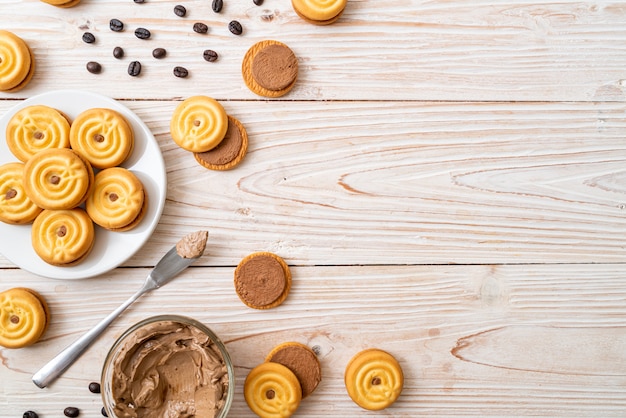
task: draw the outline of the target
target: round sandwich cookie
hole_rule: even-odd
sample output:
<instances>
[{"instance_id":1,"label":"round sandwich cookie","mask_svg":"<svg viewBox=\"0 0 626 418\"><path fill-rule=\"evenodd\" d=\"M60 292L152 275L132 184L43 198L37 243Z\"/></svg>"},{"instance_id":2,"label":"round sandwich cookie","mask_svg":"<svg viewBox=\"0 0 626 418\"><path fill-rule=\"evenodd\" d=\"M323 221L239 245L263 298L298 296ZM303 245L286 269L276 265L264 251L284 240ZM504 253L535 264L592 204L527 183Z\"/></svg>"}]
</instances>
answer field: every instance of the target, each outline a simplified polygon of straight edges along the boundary
<instances>
[{"instance_id":1,"label":"round sandwich cookie","mask_svg":"<svg viewBox=\"0 0 626 418\"><path fill-rule=\"evenodd\" d=\"M244 385L244 398L250 409L261 418L287 418L293 415L299 406L302 398L302 391L298 380L294 373L286 367L279 363L265 362L253 368L247 376Z\"/></svg>"},{"instance_id":2,"label":"round sandwich cookie","mask_svg":"<svg viewBox=\"0 0 626 418\"><path fill-rule=\"evenodd\" d=\"M297 58L291 49L286 45L280 42L273 40L265 40L256 43L247 51L243 59L242 66L242 73L244 81L248 88L254 93L261 96L272 98L280 97L288 93L294 86L296 82L298 73L298 62Z\"/></svg>"},{"instance_id":3,"label":"round sandwich cookie","mask_svg":"<svg viewBox=\"0 0 626 418\"><path fill-rule=\"evenodd\" d=\"M265 361L282 364L291 370L296 376L301 386L303 399L309 396L317 387L321 381L321 365L315 353L307 346L298 342L285 342L275 347L267 356Z\"/></svg>"},{"instance_id":4,"label":"round sandwich cookie","mask_svg":"<svg viewBox=\"0 0 626 418\"><path fill-rule=\"evenodd\" d=\"M255 309L268 309L273 308L281 304L286 298L290 290L292 281L291 273L288 266L283 259L275 254L268 252L257 252L247 256L241 260L234 272L234 283L236 292L241 301L248 306Z\"/></svg>"},{"instance_id":5,"label":"round sandwich cookie","mask_svg":"<svg viewBox=\"0 0 626 418\"><path fill-rule=\"evenodd\" d=\"M292 0L292 6L295 12L304 20L310 23L320 25L326 25L334 23L342 14L347 4L347 0Z\"/></svg>"},{"instance_id":6,"label":"round sandwich cookie","mask_svg":"<svg viewBox=\"0 0 626 418\"><path fill-rule=\"evenodd\" d=\"M25 41L10 31L0 30L0 91L11 92L19 91L28 84L34 74L35 62L32 52Z\"/></svg>"},{"instance_id":7,"label":"round sandwich cookie","mask_svg":"<svg viewBox=\"0 0 626 418\"><path fill-rule=\"evenodd\" d=\"M113 167L100 171L95 177L94 186L85 204L86 210L91 219L98 225L106 229L120 232L130 230L137 226L146 213L147 201L143 184L134 173L125 168L119 167Z\"/></svg>"},{"instance_id":8,"label":"round sandwich cookie","mask_svg":"<svg viewBox=\"0 0 626 418\"><path fill-rule=\"evenodd\" d=\"M10 224L29 224L35 219L42 209L33 203L24 190L24 183L23 179L24 171L24 164L20 162L12 162L0 166L0 221Z\"/></svg>"},{"instance_id":9,"label":"round sandwich cookie","mask_svg":"<svg viewBox=\"0 0 626 418\"><path fill-rule=\"evenodd\" d=\"M188 151L196 153L205 152L217 147L224 138L228 128L228 117L225 110L220 103L210 97L198 95L190 97L182 101L175 109L170 122L170 131L172 138L177 145Z\"/></svg>"},{"instance_id":10,"label":"round sandwich cookie","mask_svg":"<svg viewBox=\"0 0 626 418\"><path fill-rule=\"evenodd\" d=\"M81 0L41 0L42 2L47 3L54 6L62 8L68 8L73 7L79 4Z\"/></svg>"},{"instance_id":11,"label":"round sandwich cookie","mask_svg":"<svg viewBox=\"0 0 626 418\"><path fill-rule=\"evenodd\" d=\"M198 163L208 169L215 170L229 170L240 164L247 152L249 142L247 133L245 128L240 121L229 115L228 118L228 127L224 139L214 148L208 151L200 153L194 153L194 157Z\"/></svg>"},{"instance_id":12,"label":"round sandwich cookie","mask_svg":"<svg viewBox=\"0 0 626 418\"><path fill-rule=\"evenodd\" d=\"M396 401L402 391L404 382L403 371L397 360L391 354L379 349L374 348L364 350L356 354L349 362L345 370L344 379L345 386L350 397L357 405L368 410L381 410L388 407Z\"/></svg>"},{"instance_id":13,"label":"round sandwich cookie","mask_svg":"<svg viewBox=\"0 0 626 418\"><path fill-rule=\"evenodd\" d=\"M44 209L70 209L78 206L86 200L94 181L94 173L90 164L79 154L71 149L62 148L44 150L32 156L24 166L24 188L27 195L36 205Z\"/></svg>"},{"instance_id":14,"label":"round sandwich cookie","mask_svg":"<svg viewBox=\"0 0 626 418\"><path fill-rule=\"evenodd\" d=\"M6 142L9 149L20 161L26 162L35 154L42 150L54 148L70 148L70 123L67 117L58 110L48 106L42 105L33 105L21 109L12 116L7 124L6 131Z\"/></svg>"},{"instance_id":15,"label":"round sandwich cookie","mask_svg":"<svg viewBox=\"0 0 626 418\"><path fill-rule=\"evenodd\" d=\"M93 222L87 213L80 208L65 210L45 210L34 220L31 232L31 239L33 247L38 256L47 263L56 266L70 266L78 263L89 254L93 246L95 238L95 232Z\"/></svg>"},{"instance_id":16,"label":"round sandwich cookie","mask_svg":"<svg viewBox=\"0 0 626 418\"><path fill-rule=\"evenodd\" d=\"M132 152L134 147L134 134L130 125L123 115L115 110L104 108L91 108L79 114L71 124L70 133L70 142L72 149L76 150L96 168L103 169L118 166L124 162Z\"/></svg>"},{"instance_id":17,"label":"round sandwich cookie","mask_svg":"<svg viewBox=\"0 0 626 418\"><path fill-rule=\"evenodd\" d=\"M42 337L46 330L50 321L50 311L47 303L43 296L31 289L18 287L6 290L0 293L0 346L8 348L21 348L34 344Z\"/></svg>"}]
</instances>

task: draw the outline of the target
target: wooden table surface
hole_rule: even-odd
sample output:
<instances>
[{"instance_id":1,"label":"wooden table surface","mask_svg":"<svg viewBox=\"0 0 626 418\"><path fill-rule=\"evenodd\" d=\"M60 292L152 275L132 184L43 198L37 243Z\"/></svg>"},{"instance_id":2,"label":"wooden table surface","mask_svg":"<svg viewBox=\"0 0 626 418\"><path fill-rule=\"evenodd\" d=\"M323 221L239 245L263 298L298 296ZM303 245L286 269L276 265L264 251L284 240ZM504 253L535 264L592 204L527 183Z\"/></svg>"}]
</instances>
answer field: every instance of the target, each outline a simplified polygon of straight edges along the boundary
<instances>
[{"instance_id":1,"label":"wooden table surface","mask_svg":"<svg viewBox=\"0 0 626 418\"><path fill-rule=\"evenodd\" d=\"M300 417L533 416L609 417L626 415L626 4L622 1L495 1L350 0L341 19L331 26L314 26L298 18L288 0L267 0L259 7L250 0L226 0L221 14L212 13L210 0L148 0L142 5L129 0L86 0L72 9L58 9L36 0L0 1L0 27L17 33L32 47L38 67L32 82L21 92L0 94L0 110L3 114L26 98L65 87L109 95L135 112L153 132L164 157L168 180L165 207L156 230L144 246L119 268L88 280L61 280L36 276L0 256L1 289L23 286L40 291L49 302L53 319L42 341L26 349L0 349L0 417L17 417L30 408L43 417L59 417L66 406L80 407L82 417L100 417L101 399L87 390L88 383L98 380L107 350L122 331L141 319L161 313L185 314L206 323L224 340L236 366L236 396L230 417L252 417L243 397L244 378L278 342L299 341L317 349L324 380L296 413ZM250 137L249 151L242 165L228 172L207 171L170 139L168 121L180 100L199 93L214 98L245 125ZM33 373L132 294L158 260L181 236L199 229L211 231L206 254L175 281L135 302L59 380L43 391L30 382ZM349 358L370 346L385 349L398 357L406 377L400 400L384 411L368 412L353 404L344 388L343 373ZM233 269L244 256L256 251L271 251L285 258L293 273L293 287L284 305L265 311L252 310L239 301L233 286ZM288 44L299 58L299 77L295 88L281 99L262 99L248 90L241 77L241 59L251 44L271 38ZM129 77L125 68L135 59L144 63L141 77ZM142 25L154 34L148 42L136 39L131 32ZM227 24L236 18L245 28L241 37L228 33ZM127 29L120 34L108 30L111 17L123 20ZM84 69L90 59L102 63L103 73L94 76ZM199 35L190 30L196 20L209 24L209 34ZM202 59L203 49L217 50L220 60L210 64ZM175 65L188 67L190 78L178 79L171 74ZM153 47L167 48L168 56L160 61L150 57ZM188 17L180 19L171 10L179 3L188 7ZM94 32L98 41L90 46L80 40L84 31ZM127 57L117 61L110 52L117 45L125 47Z\"/></svg>"}]
</instances>

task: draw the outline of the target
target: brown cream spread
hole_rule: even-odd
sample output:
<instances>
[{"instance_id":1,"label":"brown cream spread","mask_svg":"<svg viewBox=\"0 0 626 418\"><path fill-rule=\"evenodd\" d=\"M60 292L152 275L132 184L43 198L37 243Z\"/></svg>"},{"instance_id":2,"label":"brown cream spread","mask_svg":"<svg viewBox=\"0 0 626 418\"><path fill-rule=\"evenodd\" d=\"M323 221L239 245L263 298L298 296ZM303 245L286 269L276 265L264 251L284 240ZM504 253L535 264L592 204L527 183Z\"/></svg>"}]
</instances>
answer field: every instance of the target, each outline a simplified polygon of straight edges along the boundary
<instances>
[{"instance_id":1,"label":"brown cream spread","mask_svg":"<svg viewBox=\"0 0 626 418\"><path fill-rule=\"evenodd\" d=\"M218 415L225 402L229 384L227 370L219 349L209 337L194 326L173 321L161 321L144 326L131 335L122 346L113 366L112 392L115 403L115 413L118 418L180 418L193 417L212 418Z\"/></svg>"},{"instance_id":2,"label":"brown cream spread","mask_svg":"<svg viewBox=\"0 0 626 418\"><path fill-rule=\"evenodd\" d=\"M189 234L181 239L176 245L176 249L179 256L183 258L195 258L199 257L203 254L205 249L208 236L208 231L198 231L193 233Z\"/></svg>"}]
</instances>

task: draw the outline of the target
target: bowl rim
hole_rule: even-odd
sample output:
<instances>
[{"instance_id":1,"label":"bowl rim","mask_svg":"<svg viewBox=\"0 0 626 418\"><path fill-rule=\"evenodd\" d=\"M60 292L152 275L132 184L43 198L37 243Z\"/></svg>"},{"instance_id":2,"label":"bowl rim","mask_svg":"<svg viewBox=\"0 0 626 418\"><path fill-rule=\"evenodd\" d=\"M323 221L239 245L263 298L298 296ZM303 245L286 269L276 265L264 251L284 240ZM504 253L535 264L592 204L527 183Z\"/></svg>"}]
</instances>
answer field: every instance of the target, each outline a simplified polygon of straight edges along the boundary
<instances>
[{"instance_id":1,"label":"bowl rim","mask_svg":"<svg viewBox=\"0 0 626 418\"><path fill-rule=\"evenodd\" d=\"M145 318L128 327L115 341L109 350L104 361L100 378L102 399L106 413L110 417L115 418L113 397L112 395L111 380L112 365L118 353L119 348L127 338L141 328L147 325L158 322L172 322L194 327L208 336L218 348L225 364L229 380L225 403L216 418L226 418L232 405L235 394L235 379L234 366L229 353L221 339L206 325L198 320L185 315L173 314L160 314Z\"/></svg>"}]
</instances>

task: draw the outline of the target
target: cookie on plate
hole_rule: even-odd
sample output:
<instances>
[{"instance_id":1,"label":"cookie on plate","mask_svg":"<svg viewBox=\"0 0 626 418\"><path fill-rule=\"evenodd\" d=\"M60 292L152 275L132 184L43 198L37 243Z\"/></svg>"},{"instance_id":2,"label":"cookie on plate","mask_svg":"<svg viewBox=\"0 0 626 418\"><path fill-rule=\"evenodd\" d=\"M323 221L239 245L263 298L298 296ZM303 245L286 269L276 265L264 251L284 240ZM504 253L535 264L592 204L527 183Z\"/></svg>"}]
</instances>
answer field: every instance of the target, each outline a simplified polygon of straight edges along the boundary
<instances>
[{"instance_id":1,"label":"cookie on plate","mask_svg":"<svg viewBox=\"0 0 626 418\"><path fill-rule=\"evenodd\" d=\"M19 287L6 290L0 293L0 346L8 348L22 348L33 344L39 340L45 332L50 321L50 311L47 303L43 296L31 289Z\"/></svg>"},{"instance_id":2,"label":"cookie on plate","mask_svg":"<svg viewBox=\"0 0 626 418\"><path fill-rule=\"evenodd\" d=\"M122 114L112 109L102 108L90 108L80 113L72 123L70 131L70 143L72 148L80 153L94 167L102 169L118 166L124 162L132 152L134 147L134 133L131 126Z\"/></svg>"},{"instance_id":3,"label":"cookie on plate","mask_svg":"<svg viewBox=\"0 0 626 418\"><path fill-rule=\"evenodd\" d=\"M342 14L347 4L347 0L292 0L292 6L295 12L304 20L310 23L321 25L327 25L335 22Z\"/></svg>"},{"instance_id":4,"label":"cookie on plate","mask_svg":"<svg viewBox=\"0 0 626 418\"><path fill-rule=\"evenodd\" d=\"M38 152L46 149L55 148L70 148L70 123L67 117L58 110L48 106L42 105L32 105L24 108L16 112L10 119L7 124L6 131L6 140L8 148L20 161L25 162Z\"/></svg>"},{"instance_id":5,"label":"cookie on plate","mask_svg":"<svg viewBox=\"0 0 626 418\"><path fill-rule=\"evenodd\" d=\"M95 223L106 229L120 232L130 230L137 226L146 213L147 199L143 185L137 176L126 168L118 167L112 167L101 171L96 174L93 189L87 198L85 206L88 214Z\"/></svg>"},{"instance_id":6,"label":"cookie on plate","mask_svg":"<svg viewBox=\"0 0 626 418\"><path fill-rule=\"evenodd\" d=\"M217 147L224 138L228 128L229 122L226 112L220 103L209 97L199 95L190 97L184 100L175 108L170 124L170 131L172 138L177 145L186 150L194 153L205 152Z\"/></svg>"},{"instance_id":7,"label":"cookie on plate","mask_svg":"<svg viewBox=\"0 0 626 418\"><path fill-rule=\"evenodd\" d=\"M27 224L33 222L42 209L33 203L25 192L23 179L24 171L24 164L20 162L11 162L0 166L0 221L11 224Z\"/></svg>"},{"instance_id":8,"label":"cookie on plate","mask_svg":"<svg viewBox=\"0 0 626 418\"><path fill-rule=\"evenodd\" d=\"M302 395L302 391L298 380L294 373L285 366L279 363L265 362L253 368L247 376L244 383L244 398L250 409L261 418L288 418L296 411L301 401Z\"/></svg>"},{"instance_id":9,"label":"cookie on plate","mask_svg":"<svg viewBox=\"0 0 626 418\"><path fill-rule=\"evenodd\" d=\"M29 159L24 168L24 188L27 195L36 205L44 209L70 209L78 206L86 200L94 181L94 173L90 164L79 154L72 149L62 148L60 149L50 149L41 151Z\"/></svg>"},{"instance_id":10,"label":"cookie on plate","mask_svg":"<svg viewBox=\"0 0 626 418\"><path fill-rule=\"evenodd\" d=\"M242 63L242 73L244 81L248 88L254 93L261 96L272 98L280 97L288 93L294 86L296 82L298 73L298 61L293 51L286 45L280 42L273 40L264 40L256 43L245 53Z\"/></svg>"},{"instance_id":11,"label":"cookie on plate","mask_svg":"<svg viewBox=\"0 0 626 418\"><path fill-rule=\"evenodd\" d=\"M10 31L0 30L0 91L11 92L19 91L29 83L34 73L35 67L35 59L27 43L21 38Z\"/></svg>"},{"instance_id":12,"label":"cookie on plate","mask_svg":"<svg viewBox=\"0 0 626 418\"><path fill-rule=\"evenodd\" d=\"M93 223L86 211L80 208L65 210L43 210L33 223L31 233L31 239L34 250L41 259L49 264L57 266L69 266L77 264L89 254L93 246L95 238L95 232Z\"/></svg>"},{"instance_id":13,"label":"cookie on plate","mask_svg":"<svg viewBox=\"0 0 626 418\"><path fill-rule=\"evenodd\" d=\"M345 370L344 379L345 386L350 397L357 405L368 410L382 410L395 402L403 389L404 379L402 369L398 362L391 354L379 349L371 348L357 353L349 362Z\"/></svg>"},{"instance_id":14,"label":"cookie on plate","mask_svg":"<svg viewBox=\"0 0 626 418\"><path fill-rule=\"evenodd\" d=\"M321 381L321 366L316 354L307 346L298 342L286 342L278 345L267 355L265 361L282 364L291 370L297 377L302 389L302 399L308 397L317 387Z\"/></svg>"},{"instance_id":15,"label":"cookie on plate","mask_svg":"<svg viewBox=\"0 0 626 418\"><path fill-rule=\"evenodd\" d=\"M236 292L241 301L248 306L255 309L268 309L273 308L281 304L286 298L291 288L292 278L290 270L288 266L282 258L275 254L268 252L257 252L247 256L242 259L236 268L234 274L234 283Z\"/></svg>"},{"instance_id":16,"label":"cookie on plate","mask_svg":"<svg viewBox=\"0 0 626 418\"><path fill-rule=\"evenodd\" d=\"M240 121L229 115L228 118L228 128L222 141L214 148L208 151L200 153L193 153L196 161L207 169L216 170L228 170L233 168L241 162L246 154L248 146L248 136L245 128Z\"/></svg>"}]
</instances>

